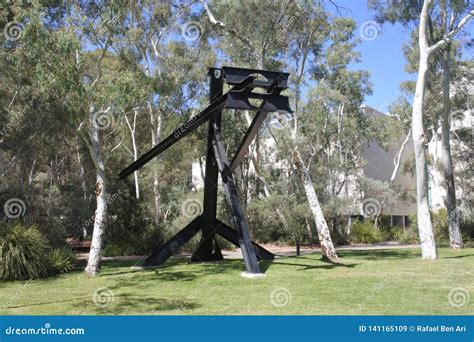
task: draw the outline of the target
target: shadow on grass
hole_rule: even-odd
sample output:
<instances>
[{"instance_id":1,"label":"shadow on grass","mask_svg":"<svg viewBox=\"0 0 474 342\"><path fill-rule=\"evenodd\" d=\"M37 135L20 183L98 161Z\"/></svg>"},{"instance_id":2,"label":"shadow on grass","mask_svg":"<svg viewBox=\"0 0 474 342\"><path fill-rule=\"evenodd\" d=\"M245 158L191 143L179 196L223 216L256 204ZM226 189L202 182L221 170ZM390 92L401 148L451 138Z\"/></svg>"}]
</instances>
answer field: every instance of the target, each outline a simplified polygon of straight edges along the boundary
<instances>
[{"instance_id":1,"label":"shadow on grass","mask_svg":"<svg viewBox=\"0 0 474 342\"><path fill-rule=\"evenodd\" d=\"M338 251L338 256L344 258L348 258L368 260L379 260L402 259L413 259L421 257L421 251L417 250L393 249L387 249L383 250L342 250Z\"/></svg>"},{"instance_id":2,"label":"shadow on grass","mask_svg":"<svg viewBox=\"0 0 474 342\"><path fill-rule=\"evenodd\" d=\"M317 269L333 269L338 267L351 268L355 267L356 266L360 264L352 264L334 263L330 263L323 265L313 265L300 263L296 263L277 261L272 261L274 262L269 262L268 266L265 268L265 272L271 265L279 265L292 266L302 268L298 271Z\"/></svg>"},{"instance_id":3,"label":"shadow on grass","mask_svg":"<svg viewBox=\"0 0 474 342\"><path fill-rule=\"evenodd\" d=\"M79 297L77 298L76 298L64 300L48 301L33 303L19 305L15 305L9 306L4 307L4 309L12 309L30 307L39 306L52 304L61 303L66 303L73 302L85 299L87 297Z\"/></svg>"},{"instance_id":4,"label":"shadow on grass","mask_svg":"<svg viewBox=\"0 0 474 342\"><path fill-rule=\"evenodd\" d=\"M474 254L467 254L465 255L449 256L442 256L439 258L444 259L456 259L470 257L474 257Z\"/></svg>"},{"instance_id":5,"label":"shadow on grass","mask_svg":"<svg viewBox=\"0 0 474 342\"><path fill-rule=\"evenodd\" d=\"M122 314L133 313L135 314L140 313L145 314L160 313L160 311L165 311L188 310L200 307L201 305L189 299L179 300L175 299L171 300L164 298L156 298L145 296L141 296L130 293L122 293L115 296L108 303L104 303L104 307L100 307L94 304L90 299L86 300L79 304L82 307L92 306L96 314Z\"/></svg>"},{"instance_id":6,"label":"shadow on grass","mask_svg":"<svg viewBox=\"0 0 474 342\"><path fill-rule=\"evenodd\" d=\"M120 280L120 287L149 287L151 282L155 281L174 282L191 282L220 273L227 273L240 271L244 271L244 266L243 261L239 259L200 263L191 263L181 259L172 259L167 261L164 265L156 269L135 270L123 268L129 267L137 265L137 260L106 261L104 264L104 271L100 277L110 277L120 275L131 275ZM416 250L390 249L383 250L344 250L338 251L338 255L345 261L337 262L333 262L326 258L321 258L318 253L299 256L282 257L271 261L261 261L259 264L262 272L266 272L272 265L278 265L296 267L300 268L299 271L318 269L353 268L360 264L356 261L393 260L416 259L420 258L420 251ZM122 268L118 270L115 272L115 268Z\"/></svg>"},{"instance_id":7,"label":"shadow on grass","mask_svg":"<svg viewBox=\"0 0 474 342\"><path fill-rule=\"evenodd\" d=\"M136 262L128 260L123 261L108 261L105 263L107 271L101 274L101 277L106 277L130 274L130 279L125 278L120 280L120 287L134 286L133 287L139 286L142 280L149 286L149 282L155 280L169 282L175 281L184 282L191 282L220 273L227 273L241 271L245 271L243 261L239 259L218 261L214 262L192 263L181 260L173 259L168 261L163 265L155 269L133 270L121 270L117 272L112 271L115 268L121 268L135 266ZM339 267L352 268L358 265L358 263L351 263L333 262L328 259L320 258L316 253L314 257L298 256L285 257L269 261L263 261L259 262L260 267L262 272L266 272L272 265L284 265L298 267L302 270L319 269L333 269ZM300 260L307 260L313 263L305 262L299 263ZM356 253L360 254L358 250Z\"/></svg>"},{"instance_id":8,"label":"shadow on grass","mask_svg":"<svg viewBox=\"0 0 474 342\"><path fill-rule=\"evenodd\" d=\"M146 289L155 286L159 286L159 282L192 282L202 280L209 276L214 276L218 274L224 274L235 273L235 271L243 270L243 264L241 260L225 260L216 262L196 263L188 263L181 260L172 260L158 268L153 269L135 270L121 270L118 272L113 272L114 265L109 265L108 272L99 276L105 278L119 276L115 285L108 287L112 290L118 290L125 287ZM125 267L128 263L121 263L120 267Z\"/></svg>"},{"instance_id":9,"label":"shadow on grass","mask_svg":"<svg viewBox=\"0 0 474 342\"><path fill-rule=\"evenodd\" d=\"M190 300L171 300L164 298L157 298L145 296L141 296L128 293L123 293L105 298L104 303L100 302L96 305L90 296L83 296L65 300L47 301L20 305L16 305L5 307L6 310L12 309L33 307L47 305L62 303L71 303L76 302L72 306L83 309L91 310L97 314L124 314L132 312L135 313L152 313L162 311L187 310L202 306Z\"/></svg>"}]
</instances>

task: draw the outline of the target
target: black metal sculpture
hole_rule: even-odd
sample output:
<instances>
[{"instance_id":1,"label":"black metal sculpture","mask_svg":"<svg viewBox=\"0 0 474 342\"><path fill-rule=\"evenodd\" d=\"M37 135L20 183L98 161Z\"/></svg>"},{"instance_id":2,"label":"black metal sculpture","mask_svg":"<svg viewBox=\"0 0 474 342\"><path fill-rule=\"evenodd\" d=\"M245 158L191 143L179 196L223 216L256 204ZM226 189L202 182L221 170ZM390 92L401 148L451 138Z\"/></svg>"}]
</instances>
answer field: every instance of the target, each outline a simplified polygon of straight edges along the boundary
<instances>
[{"instance_id":1,"label":"black metal sculpture","mask_svg":"<svg viewBox=\"0 0 474 342\"><path fill-rule=\"evenodd\" d=\"M222 260L223 257L215 237L216 233L241 248L245 265L246 271L243 275L253 276L262 275L257 259L264 260L272 260L275 256L263 247L251 241L248 228L237 193L233 172L245 155L250 144L267 116L271 112L291 112L288 97L281 95L282 90L287 89L288 73L229 67L209 68L210 86L210 105L204 110L174 131L174 133L155 146L119 174L121 180L128 176L207 121L208 125L208 134L204 190L203 213L191 222L161 247L153 251L151 255L145 260L145 266L154 266L161 265L202 229L201 241L192 256L192 261L205 261ZM227 157L221 138L221 116L224 108L257 111L251 124L231 161ZM220 172L228 202L232 212L236 230L231 228L216 218L218 173ZM258 107L252 105L250 99L262 100ZM227 93L223 94L224 83L232 87ZM255 91L259 89L264 92Z\"/></svg>"}]
</instances>

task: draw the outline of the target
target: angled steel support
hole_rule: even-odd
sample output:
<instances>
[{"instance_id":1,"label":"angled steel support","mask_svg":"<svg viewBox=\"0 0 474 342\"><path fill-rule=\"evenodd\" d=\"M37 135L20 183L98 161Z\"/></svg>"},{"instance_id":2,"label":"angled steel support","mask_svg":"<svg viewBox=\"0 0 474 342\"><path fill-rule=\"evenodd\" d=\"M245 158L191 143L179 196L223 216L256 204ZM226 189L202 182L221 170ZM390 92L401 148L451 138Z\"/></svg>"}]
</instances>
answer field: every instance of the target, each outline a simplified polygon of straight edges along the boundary
<instances>
[{"instance_id":1,"label":"angled steel support","mask_svg":"<svg viewBox=\"0 0 474 342\"><path fill-rule=\"evenodd\" d=\"M173 255L177 253L179 249L185 245L191 238L199 232L200 228L201 215L192 221L184 228L162 246L154 251L152 253L145 261L145 266L157 266L161 265Z\"/></svg>"},{"instance_id":2,"label":"angled steel support","mask_svg":"<svg viewBox=\"0 0 474 342\"><path fill-rule=\"evenodd\" d=\"M289 74L285 73L262 70L223 67L219 68L209 68L210 84L210 104L207 108L178 128L169 136L138 159L119 174L121 179L125 178L206 122L208 122L208 134L204 188L204 202L202 215L196 218L177 234L150 255L145 262L145 266L154 266L162 264L175 253L194 236L201 231L201 240L192 257L192 261L222 260L222 254L217 243L216 233L241 248L247 273L255 275L262 274L257 261L257 257L261 260L272 260L275 256L266 249L251 241L248 228L238 196L232 172L244 157L249 146L269 112L274 111L291 111L287 97L280 94L287 86ZM237 150L231 163L228 159L221 138L221 117L223 108L251 110L258 111ZM235 224L236 230L229 227L216 218L217 210L217 188L219 172L222 179L227 199L231 208ZM263 102L258 107L253 105L250 99L259 99ZM227 93L223 93L224 83L232 87ZM257 87L260 91L254 91Z\"/></svg>"},{"instance_id":3,"label":"angled steel support","mask_svg":"<svg viewBox=\"0 0 474 342\"><path fill-rule=\"evenodd\" d=\"M133 163L121 172L119 174L120 179L124 179L143 166L151 160L183 138L200 126L202 124L212 118L217 114L222 113L222 110L226 105L228 98L230 92L240 92L253 82L254 78L252 77L247 77L239 84L235 86L227 93L217 98L204 110L179 127L169 136L160 143L144 154Z\"/></svg>"},{"instance_id":4,"label":"angled steel support","mask_svg":"<svg viewBox=\"0 0 474 342\"><path fill-rule=\"evenodd\" d=\"M239 237L238 232L225 224L219 220L217 220L217 228L216 233L235 245L235 246L240 247L239 242ZM255 242L252 242L254 248L258 259L261 260L273 260L275 256L269 251Z\"/></svg>"},{"instance_id":5,"label":"angled steel support","mask_svg":"<svg viewBox=\"0 0 474 342\"><path fill-rule=\"evenodd\" d=\"M173 134L169 136L138 159L119 174L120 180L125 178L140 168L152 159L170 147L197 128L215 114L220 113L226 104L227 95L224 95L213 103L203 111L175 130Z\"/></svg>"},{"instance_id":6,"label":"angled steel support","mask_svg":"<svg viewBox=\"0 0 474 342\"><path fill-rule=\"evenodd\" d=\"M227 199L232 211L234 222L236 226L238 234L238 241L243 255L245 267L248 274L258 274L262 273L258 264L254 248L253 247L248 228L239 199L232 173L230 169L230 163L225 152L225 149L222 143L221 138L220 130L218 126L214 124L214 135L213 146L222 180L224 185Z\"/></svg>"},{"instance_id":7,"label":"angled steel support","mask_svg":"<svg viewBox=\"0 0 474 342\"><path fill-rule=\"evenodd\" d=\"M222 111L218 111L213 117L209 119L205 170L204 189L203 210L201 223L202 225L202 233L200 242L197 248L194 252L191 259L193 261L209 261L222 260L223 257L215 237L217 208L217 188L219 174L216 159L213 148L212 142L214 135L214 124L220 128ZM222 97L224 84L222 75L218 69L209 69L210 87L209 101L212 103L214 99Z\"/></svg>"},{"instance_id":8,"label":"angled steel support","mask_svg":"<svg viewBox=\"0 0 474 342\"><path fill-rule=\"evenodd\" d=\"M248 148L252 142L262 124L267 116L268 112L264 111L258 111L255 116L251 123L251 124L246 133L238 148L232 161L230 164L230 170L232 173L239 164L244 157L247 152Z\"/></svg>"}]
</instances>

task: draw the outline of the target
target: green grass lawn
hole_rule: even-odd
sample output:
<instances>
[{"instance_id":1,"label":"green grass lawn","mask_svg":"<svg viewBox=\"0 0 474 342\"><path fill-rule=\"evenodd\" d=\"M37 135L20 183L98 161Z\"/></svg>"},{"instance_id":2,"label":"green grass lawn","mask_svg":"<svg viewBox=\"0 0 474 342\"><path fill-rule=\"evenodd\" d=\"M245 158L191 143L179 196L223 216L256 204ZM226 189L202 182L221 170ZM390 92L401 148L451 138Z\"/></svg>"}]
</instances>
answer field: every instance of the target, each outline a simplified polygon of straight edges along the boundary
<instances>
[{"instance_id":1,"label":"green grass lawn","mask_svg":"<svg viewBox=\"0 0 474 342\"><path fill-rule=\"evenodd\" d=\"M439 260L432 262L421 260L419 249L359 251L340 251L341 264L333 264L322 261L319 254L280 258L271 263L263 264L267 277L258 279L247 279L240 276L243 269L242 260L232 260L215 263L190 264L182 260L174 260L157 270L133 271L129 267L136 262L106 262L99 277L89 278L80 271L46 279L23 282L0 283L0 314L70 314L74 315L97 314L169 314L173 315L194 314L204 315L267 314L271 315L294 314L337 314L341 315L372 314L390 314L394 315L427 314L469 315L474 313L474 247L456 251L441 247ZM458 308L449 304L448 295L454 288L461 288L461 294L472 298L455 298L455 303L464 304ZM108 289L101 292L102 297L94 303L94 292L102 288Z\"/></svg>"}]
</instances>

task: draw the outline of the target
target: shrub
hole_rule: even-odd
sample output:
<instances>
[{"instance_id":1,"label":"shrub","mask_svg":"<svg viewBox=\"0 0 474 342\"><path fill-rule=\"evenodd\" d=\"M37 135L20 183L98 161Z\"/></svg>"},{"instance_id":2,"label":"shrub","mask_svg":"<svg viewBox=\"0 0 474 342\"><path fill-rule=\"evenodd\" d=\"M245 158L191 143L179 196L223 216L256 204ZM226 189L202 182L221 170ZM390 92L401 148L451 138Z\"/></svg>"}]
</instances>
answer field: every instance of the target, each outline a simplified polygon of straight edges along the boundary
<instances>
[{"instance_id":1,"label":"shrub","mask_svg":"<svg viewBox=\"0 0 474 342\"><path fill-rule=\"evenodd\" d=\"M353 243L376 243L382 241L382 235L380 231L374 229L372 221L367 220L362 222L359 221L353 224L349 238L349 241Z\"/></svg>"},{"instance_id":2,"label":"shrub","mask_svg":"<svg viewBox=\"0 0 474 342\"><path fill-rule=\"evenodd\" d=\"M66 273L71 271L74 269L76 260L76 254L69 248L64 247L62 248L53 249L50 254L50 265L52 273Z\"/></svg>"},{"instance_id":3,"label":"shrub","mask_svg":"<svg viewBox=\"0 0 474 342\"><path fill-rule=\"evenodd\" d=\"M432 222L433 228L433 232L437 243L445 242L449 242L449 234L448 217L446 209L441 209L431 213Z\"/></svg>"},{"instance_id":4,"label":"shrub","mask_svg":"<svg viewBox=\"0 0 474 342\"><path fill-rule=\"evenodd\" d=\"M103 255L107 257L127 256L139 254L141 253L137 253L137 247L133 245L129 244L121 243L112 243L114 244L110 244L105 247Z\"/></svg>"},{"instance_id":5,"label":"shrub","mask_svg":"<svg viewBox=\"0 0 474 342\"><path fill-rule=\"evenodd\" d=\"M469 241L474 240L474 220L470 218L465 218L461 220L460 227L463 238L463 239L465 243Z\"/></svg>"},{"instance_id":6,"label":"shrub","mask_svg":"<svg viewBox=\"0 0 474 342\"><path fill-rule=\"evenodd\" d=\"M398 227L394 227L392 231L392 235L395 240L403 244L414 244L419 243L419 237L418 232L415 226L411 226L406 228Z\"/></svg>"},{"instance_id":7,"label":"shrub","mask_svg":"<svg viewBox=\"0 0 474 342\"><path fill-rule=\"evenodd\" d=\"M15 224L17 225L4 227L0 232L0 279L4 281L9 280L23 280L43 277L47 277L50 264L49 255L49 246L47 241L35 225L29 227L25 227L20 224Z\"/></svg>"}]
</instances>

